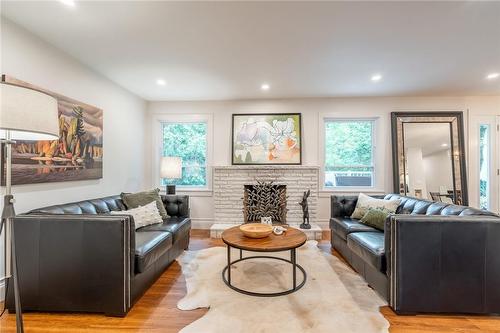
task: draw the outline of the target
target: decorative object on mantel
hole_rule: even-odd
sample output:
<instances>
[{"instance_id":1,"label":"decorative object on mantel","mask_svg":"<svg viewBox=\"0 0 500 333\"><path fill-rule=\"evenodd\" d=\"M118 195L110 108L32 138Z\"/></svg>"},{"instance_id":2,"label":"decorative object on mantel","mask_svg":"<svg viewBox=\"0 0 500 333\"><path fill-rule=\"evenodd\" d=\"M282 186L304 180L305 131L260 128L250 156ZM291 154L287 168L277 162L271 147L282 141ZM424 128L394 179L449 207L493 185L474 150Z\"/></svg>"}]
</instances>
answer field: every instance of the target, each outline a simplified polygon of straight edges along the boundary
<instances>
[{"instance_id":1,"label":"decorative object on mantel","mask_svg":"<svg viewBox=\"0 0 500 333\"><path fill-rule=\"evenodd\" d=\"M272 218L270 217L261 217L261 223L266 224L272 225Z\"/></svg>"},{"instance_id":2,"label":"decorative object on mantel","mask_svg":"<svg viewBox=\"0 0 500 333\"><path fill-rule=\"evenodd\" d=\"M167 156L167 157L161 157L160 176L163 179L171 180L182 179L182 159L179 157ZM170 184L166 183L166 194L171 195L176 195L176 188L175 184Z\"/></svg>"},{"instance_id":3,"label":"decorative object on mantel","mask_svg":"<svg viewBox=\"0 0 500 333\"><path fill-rule=\"evenodd\" d=\"M293 114L233 114L232 121L232 164L235 165L296 164L298 165L302 163L301 154L301 113L295 113Z\"/></svg>"},{"instance_id":4,"label":"decorative object on mantel","mask_svg":"<svg viewBox=\"0 0 500 333\"><path fill-rule=\"evenodd\" d=\"M299 204L302 208L303 214L303 223L299 225L301 229L310 229L311 227L310 223L309 222L309 216L308 197L310 196L311 192L309 189L308 191L304 191L304 194L302 200Z\"/></svg>"},{"instance_id":5,"label":"decorative object on mantel","mask_svg":"<svg viewBox=\"0 0 500 333\"><path fill-rule=\"evenodd\" d=\"M257 180L257 185L245 185L244 188L243 207L244 223L260 222L262 217L270 217L273 223L283 224L286 223L286 216L287 210L286 206L287 200L286 189L285 185L274 184L274 181L266 182Z\"/></svg>"},{"instance_id":6,"label":"decorative object on mantel","mask_svg":"<svg viewBox=\"0 0 500 333\"><path fill-rule=\"evenodd\" d=\"M273 227L271 225L259 223L246 223L248 224L244 224L239 227L240 231L247 237L252 238L256 238L256 239L268 237L273 231Z\"/></svg>"},{"instance_id":7,"label":"decorative object on mantel","mask_svg":"<svg viewBox=\"0 0 500 333\"><path fill-rule=\"evenodd\" d=\"M103 178L103 110L8 76L2 75L2 83L36 91L50 96L57 101L58 121L56 128L58 132L58 136L54 138L33 139L28 136L24 136L17 139L15 144L12 144L12 185L73 181ZM2 186L5 186L5 159L2 153L1 170ZM25 116L23 120L27 126L32 121Z\"/></svg>"}]
</instances>

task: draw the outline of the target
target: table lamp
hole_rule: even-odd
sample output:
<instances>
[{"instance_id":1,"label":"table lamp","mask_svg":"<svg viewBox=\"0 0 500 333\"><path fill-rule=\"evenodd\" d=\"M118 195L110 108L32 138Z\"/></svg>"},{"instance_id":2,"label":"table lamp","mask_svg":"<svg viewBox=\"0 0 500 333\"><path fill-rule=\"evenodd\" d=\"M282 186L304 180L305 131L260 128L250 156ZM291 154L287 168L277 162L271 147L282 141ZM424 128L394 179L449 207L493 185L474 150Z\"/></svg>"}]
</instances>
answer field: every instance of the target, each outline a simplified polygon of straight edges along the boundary
<instances>
[{"instance_id":1,"label":"table lamp","mask_svg":"<svg viewBox=\"0 0 500 333\"><path fill-rule=\"evenodd\" d=\"M182 179L182 159L179 157L175 157L169 156L167 157L162 157L161 160L160 177L171 180L176 179ZM170 194L172 195L176 193L176 187L173 183L172 185L166 185L166 194Z\"/></svg>"},{"instance_id":2,"label":"table lamp","mask_svg":"<svg viewBox=\"0 0 500 333\"><path fill-rule=\"evenodd\" d=\"M12 170L12 145L18 140L58 140L59 136L58 106L56 99L49 95L36 90L9 84L3 83L0 86L0 141L3 145L6 163L4 204L0 224L0 235L4 229L10 233L10 237L5 236L5 241L10 248L10 267L6 264L6 277L12 277L15 298L16 320L16 328L18 333L24 332L22 317L22 311L19 288L19 281L17 267L13 218L15 217L14 198L11 192Z\"/></svg>"}]
</instances>

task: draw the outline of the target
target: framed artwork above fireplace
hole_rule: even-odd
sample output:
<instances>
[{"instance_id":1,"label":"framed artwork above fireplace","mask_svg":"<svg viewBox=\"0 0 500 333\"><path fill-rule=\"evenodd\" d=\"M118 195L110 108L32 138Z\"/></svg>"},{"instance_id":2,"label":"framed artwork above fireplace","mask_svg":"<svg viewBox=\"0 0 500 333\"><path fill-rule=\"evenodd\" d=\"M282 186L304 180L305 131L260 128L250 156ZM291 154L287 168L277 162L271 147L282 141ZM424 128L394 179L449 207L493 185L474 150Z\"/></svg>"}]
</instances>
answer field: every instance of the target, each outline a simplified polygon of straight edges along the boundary
<instances>
[{"instance_id":1,"label":"framed artwork above fireplace","mask_svg":"<svg viewBox=\"0 0 500 333\"><path fill-rule=\"evenodd\" d=\"M279 114L233 114L232 119L232 165L299 165L302 163L301 120L301 113Z\"/></svg>"}]
</instances>

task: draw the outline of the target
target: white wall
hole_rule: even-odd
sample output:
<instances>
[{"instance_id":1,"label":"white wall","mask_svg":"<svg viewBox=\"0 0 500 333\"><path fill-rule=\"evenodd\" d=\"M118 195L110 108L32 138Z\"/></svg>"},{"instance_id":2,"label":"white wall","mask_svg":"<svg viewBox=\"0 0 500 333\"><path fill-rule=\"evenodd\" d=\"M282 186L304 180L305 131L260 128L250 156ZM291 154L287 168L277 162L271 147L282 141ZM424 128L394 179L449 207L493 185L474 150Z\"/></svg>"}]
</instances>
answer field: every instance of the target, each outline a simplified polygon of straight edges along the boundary
<instances>
[{"instance_id":1,"label":"white wall","mask_svg":"<svg viewBox=\"0 0 500 333\"><path fill-rule=\"evenodd\" d=\"M393 192L392 181L392 166L390 112L397 111L464 111L466 121L470 115L489 114L500 114L500 96L471 97L385 97L363 98L332 98L226 101L174 102L151 102L147 105L150 119L146 123L148 133L150 132L152 114L185 114L208 113L213 114L214 119L213 158L213 165L231 165L231 113L288 112L301 112L303 117L303 164L308 165L318 165L321 159L319 145L320 120L325 115L331 115L339 117L379 117L377 129L379 134L376 150L376 155L383 154L376 168L381 168L383 178L381 192ZM213 221L213 201L211 193L190 193L194 226L208 227ZM318 209L318 219L325 226L329 218L329 193L320 193ZM146 138L146 146L151 145L152 135L148 134ZM146 179L151 186L153 176L150 172L150 177ZM148 165L145 170L151 170L152 166ZM152 159L147 156L146 161Z\"/></svg>"},{"instance_id":2,"label":"white wall","mask_svg":"<svg viewBox=\"0 0 500 333\"><path fill-rule=\"evenodd\" d=\"M103 178L98 180L13 186L13 193L16 198L16 210L19 214L30 209L53 204L103 196L142 189L144 182L144 142L145 134L144 130L146 102L94 72L72 58L2 17L1 22L1 63L0 72L103 109L104 114L103 137L104 143ZM0 257L3 262L3 245L0 245ZM1 188L2 196L5 188ZM4 266L0 261L0 267ZM0 276L4 275L0 270Z\"/></svg>"}]
</instances>

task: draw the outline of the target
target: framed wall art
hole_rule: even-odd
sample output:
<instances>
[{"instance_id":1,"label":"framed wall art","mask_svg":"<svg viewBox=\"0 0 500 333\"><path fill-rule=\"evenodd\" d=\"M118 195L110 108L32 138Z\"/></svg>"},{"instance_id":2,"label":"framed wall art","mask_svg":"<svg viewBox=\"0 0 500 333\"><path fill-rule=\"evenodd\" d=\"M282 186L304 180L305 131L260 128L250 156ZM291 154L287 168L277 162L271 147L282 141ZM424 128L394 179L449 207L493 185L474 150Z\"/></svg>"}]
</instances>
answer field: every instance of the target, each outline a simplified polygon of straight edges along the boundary
<instances>
[{"instance_id":1,"label":"framed wall art","mask_svg":"<svg viewBox=\"0 0 500 333\"><path fill-rule=\"evenodd\" d=\"M301 113L281 114L233 114L232 119L232 165L299 165L302 163L301 120Z\"/></svg>"},{"instance_id":2,"label":"framed wall art","mask_svg":"<svg viewBox=\"0 0 500 333\"><path fill-rule=\"evenodd\" d=\"M103 174L103 110L85 103L80 102L11 77L3 75L2 82L40 91L54 97L58 103L59 129L59 139L51 141L17 141L12 147L13 160L12 165L12 185L70 181L96 179L102 178ZM4 154L2 154L1 169L1 184L5 185L5 165Z\"/></svg>"}]
</instances>

